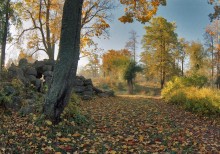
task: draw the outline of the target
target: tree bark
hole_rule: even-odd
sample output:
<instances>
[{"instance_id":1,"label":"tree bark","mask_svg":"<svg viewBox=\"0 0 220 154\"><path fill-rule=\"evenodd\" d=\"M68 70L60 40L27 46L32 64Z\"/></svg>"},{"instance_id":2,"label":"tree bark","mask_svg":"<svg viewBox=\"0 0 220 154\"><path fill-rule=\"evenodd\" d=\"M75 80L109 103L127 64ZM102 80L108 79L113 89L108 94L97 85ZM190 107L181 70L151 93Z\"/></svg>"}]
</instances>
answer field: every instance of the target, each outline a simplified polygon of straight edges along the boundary
<instances>
[{"instance_id":1,"label":"tree bark","mask_svg":"<svg viewBox=\"0 0 220 154\"><path fill-rule=\"evenodd\" d=\"M132 80L128 80L127 82L128 86L128 92L129 94L133 94L133 84Z\"/></svg>"},{"instance_id":2,"label":"tree bark","mask_svg":"<svg viewBox=\"0 0 220 154\"><path fill-rule=\"evenodd\" d=\"M2 45L1 52L1 70L4 68L5 64L5 56L6 50L7 38L9 23L9 12L10 4L10 0L7 0L6 6L4 7L6 7L5 16L5 21L4 21L5 23L3 29L4 29L3 32L2 42L1 47Z\"/></svg>"},{"instance_id":3,"label":"tree bark","mask_svg":"<svg viewBox=\"0 0 220 154\"><path fill-rule=\"evenodd\" d=\"M182 58L181 61L181 73L183 77L184 75L184 58Z\"/></svg>"},{"instance_id":4,"label":"tree bark","mask_svg":"<svg viewBox=\"0 0 220 154\"><path fill-rule=\"evenodd\" d=\"M77 67L79 58L80 40L81 21L83 0L66 0L64 4L61 33L60 46L57 62L55 66L54 73L52 80L51 85L45 99L45 103L44 105L43 112L47 118L49 118L56 125L60 120L60 116L64 108L67 104L69 100L71 94L73 81L76 76Z\"/></svg>"}]
</instances>

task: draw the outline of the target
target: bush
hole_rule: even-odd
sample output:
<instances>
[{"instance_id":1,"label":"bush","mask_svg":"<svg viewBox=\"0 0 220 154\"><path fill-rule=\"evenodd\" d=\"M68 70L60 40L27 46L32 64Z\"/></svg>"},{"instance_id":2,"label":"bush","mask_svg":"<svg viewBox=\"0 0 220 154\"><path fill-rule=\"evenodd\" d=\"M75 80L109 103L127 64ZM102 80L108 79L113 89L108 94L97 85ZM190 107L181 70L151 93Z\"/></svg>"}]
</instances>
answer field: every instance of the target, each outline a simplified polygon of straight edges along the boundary
<instances>
[{"instance_id":1,"label":"bush","mask_svg":"<svg viewBox=\"0 0 220 154\"><path fill-rule=\"evenodd\" d=\"M87 122L87 118L83 115L82 115L79 107L79 103L80 101L78 97L74 92L71 96L71 99L67 106L65 108L61 116L61 117L65 119L72 120L78 124L82 124L86 122Z\"/></svg>"},{"instance_id":2,"label":"bush","mask_svg":"<svg viewBox=\"0 0 220 154\"><path fill-rule=\"evenodd\" d=\"M206 85L208 81L207 77L200 75L195 74L193 75L192 76L183 78L186 86L192 86L200 88L204 87L205 83Z\"/></svg>"},{"instance_id":3,"label":"bush","mask_svg":"<svg viewBox=\"0 0 220 154\"><path fill-rule=\"evenodd\" d=\"M196 76L198 77L182 78L176 78L172 81L168 82L165 87L162 91L162 96L166 102L171 102L169 103L177 104L182 106L186 109L190 111L202 114L215 115L220 115L220 93L219 91L208 88L202 88L206 82L207 82L205 78Z\"/></svg>"}]
</instances>

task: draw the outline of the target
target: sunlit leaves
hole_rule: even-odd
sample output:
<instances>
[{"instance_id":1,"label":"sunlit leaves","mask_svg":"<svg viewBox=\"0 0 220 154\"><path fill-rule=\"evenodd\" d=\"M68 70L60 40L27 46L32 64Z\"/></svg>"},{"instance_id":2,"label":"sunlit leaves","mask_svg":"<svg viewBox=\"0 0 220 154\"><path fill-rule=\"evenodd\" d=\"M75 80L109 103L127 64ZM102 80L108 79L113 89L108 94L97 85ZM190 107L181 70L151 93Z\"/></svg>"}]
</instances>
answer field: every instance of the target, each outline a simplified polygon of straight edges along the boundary
<instances>
[{"instance_id":1,"label":"sunlit leaves","mask_svg":"<svg viewBox=\"0 0 220 154\"><path fill-rule=\"evenodd\" d=\"M135 19L140 22L143 23L148 22L156 13L158 9L159 5L166 5L166 0L120 0L121 4L123 4L125 7L124 12L125 10L125 15L119 18L120 21L124 23L131 23Z\"/></svg>"},{"instance_id":2,"label":"sunlit leaves","mask_svg":"<svg viewBox=\"0 0 220 154\"><path fill-rule=\"evenodd\" d=\"M121 75L121 78L124 71L123 71L129 63L130 61L131 55L129 51L125 49L117 51L115 50L110 50L106 53L105 53L102 58L103 66L102 64L103 69L106 73L106 75L109 75L113 73L115 77L120 78Z\"/></svg>"}]
</instances>

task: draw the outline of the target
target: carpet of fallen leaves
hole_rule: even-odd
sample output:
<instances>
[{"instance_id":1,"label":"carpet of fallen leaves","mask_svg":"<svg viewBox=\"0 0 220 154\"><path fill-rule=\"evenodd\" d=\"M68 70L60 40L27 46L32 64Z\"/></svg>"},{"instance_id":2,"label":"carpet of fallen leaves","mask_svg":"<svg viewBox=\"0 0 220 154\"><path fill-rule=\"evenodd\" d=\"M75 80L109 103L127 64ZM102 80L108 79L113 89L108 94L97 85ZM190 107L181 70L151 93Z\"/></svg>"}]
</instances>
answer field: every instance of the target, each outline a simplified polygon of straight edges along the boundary
<instances>
[{"instance_id":1,"label":"carpet of fallen leaves","mask_svg":"<svg viewBox=\"0 0 220 154\"><path fill-rule=\"evenodd\" d=\"M88 124L78 125L65 119L62 123L57 126L52 126L50 122L41 126L34 124L30 117L23 117L19 116L15 113L8 115L0 111L0 153L54 153L58 154L63 153L108 153L112 154L119 153L184 153L218 153L220 150L220 127L219 118L210 118L198 116L173 105L164 103L159 99L136 97L116 97L112 98L99 98L91 101L81 102L82 114L89 116Z\"/></svg>"}]
</instances>

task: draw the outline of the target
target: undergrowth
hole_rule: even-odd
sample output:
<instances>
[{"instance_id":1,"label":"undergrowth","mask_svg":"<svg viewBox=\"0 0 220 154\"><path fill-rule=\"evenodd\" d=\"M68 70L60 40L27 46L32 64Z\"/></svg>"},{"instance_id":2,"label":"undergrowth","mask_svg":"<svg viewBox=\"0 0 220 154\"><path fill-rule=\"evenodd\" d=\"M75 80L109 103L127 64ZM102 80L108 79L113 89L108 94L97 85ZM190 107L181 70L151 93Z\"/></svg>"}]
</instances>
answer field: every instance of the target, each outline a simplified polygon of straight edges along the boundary
<instances>
[{"instance_id":1,"label":"undergrowth","mask_svg":"<svg viewBox=\"0 0 220 154\"><path fill-rule=\"evenodd\" d=\"M198 113L199 114L211 115L215 115L219 116L220 114L220 92L216 89L207 88L203 87L207 81L204 77L200 76L194 76L190 77L187 77L183 78L177 77L173 80L167 83L165 87L162 91L162 96L166 102L171 102L169 103L177 104L182 106L187 110Z\"/></svg>"}]
</instances>

